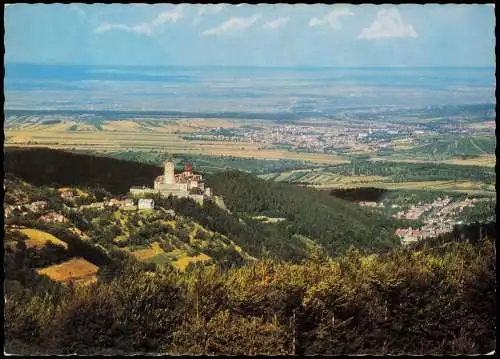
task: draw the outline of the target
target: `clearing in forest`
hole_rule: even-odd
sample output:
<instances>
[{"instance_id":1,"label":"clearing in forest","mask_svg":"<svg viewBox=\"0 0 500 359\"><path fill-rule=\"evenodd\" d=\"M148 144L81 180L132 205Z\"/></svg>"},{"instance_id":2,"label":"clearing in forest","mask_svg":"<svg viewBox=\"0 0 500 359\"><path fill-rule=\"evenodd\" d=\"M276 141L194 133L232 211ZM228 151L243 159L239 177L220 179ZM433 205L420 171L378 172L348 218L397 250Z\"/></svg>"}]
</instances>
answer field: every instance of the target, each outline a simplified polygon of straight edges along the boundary
<instances>
[{"instance_id":1,"label":"clearing in forest","mask_svg":"<svg viewBox=\"0 0 500 359\"><path fill-rule=\"evenodd\" d=\"M96 281L97 279L96 275L99 267L82 258L75 258L57 265L54 265L36 270L40 275L46 275L56 281L65 282L74 281L81 284L88 284Z\"/></svg>"},{"instance_id":2,"label":"clearing in forest","mask_svg":"<svg viewBox=\"0 0 500 359\"><path fill-rule=\"evenodd\" d=\"M47 242L51 242L52 244L61 246L67 249L68 247L67 243L61 240L49 233L41 231L37 229L26 228L24 229L20 229L20 233L21 232L29 237L29 240L26 241L26 245L28 248L32 248L36 247L41 248L45 246Z\"/></svg>"}]
</instances>

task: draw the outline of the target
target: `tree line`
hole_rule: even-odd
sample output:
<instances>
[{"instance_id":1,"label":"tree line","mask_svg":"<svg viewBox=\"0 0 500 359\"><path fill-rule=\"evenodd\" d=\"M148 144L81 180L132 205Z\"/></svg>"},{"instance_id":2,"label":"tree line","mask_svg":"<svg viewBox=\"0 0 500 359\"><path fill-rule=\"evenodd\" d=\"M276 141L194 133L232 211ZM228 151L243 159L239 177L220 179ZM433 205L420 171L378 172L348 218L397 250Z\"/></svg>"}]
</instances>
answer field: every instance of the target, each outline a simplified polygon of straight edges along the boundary
<instances>
[{"instance_id":1,"label":"tree line","mask_svg":"<svg viewBox=\"0 0 500 359\"><path fill-rule=\"evenodd\" d=\"M496 294L496 263L494 238L489 235L480 240L463 238L458 231L414 248L399 248L382 255L363 256L354 246L333 261L318 258L302 264L265 260L238 268L196 267L185 273L143 266L133 258L124 254L113 254L113 262L100 268L98 282L86 287L63 286L43 277L32 278L36 285L24 283L7 273L5 287L5 331L6 351L21 354L110 354L145 353L237 355L386 354L473 354L490 352L495 346Z\"/></svg>"}]
</instances>

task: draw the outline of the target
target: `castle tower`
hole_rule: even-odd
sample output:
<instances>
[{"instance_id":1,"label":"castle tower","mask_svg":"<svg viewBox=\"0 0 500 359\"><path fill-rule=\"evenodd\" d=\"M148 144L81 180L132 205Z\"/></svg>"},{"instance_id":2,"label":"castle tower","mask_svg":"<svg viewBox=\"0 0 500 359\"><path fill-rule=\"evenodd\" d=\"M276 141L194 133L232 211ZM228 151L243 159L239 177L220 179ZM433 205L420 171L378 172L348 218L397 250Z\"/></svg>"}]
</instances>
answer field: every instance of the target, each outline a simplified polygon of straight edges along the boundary
<instances>
[{"instance_id":1,"label":"castle tower","mask_svg":"<svg viewBox=\"0 0 500 359\"><path fill-rule=\"evenodd\" d=\"M190 163L186 163L184 166L184 173L192 174L192 165Z\"/></svg>"},{"instance_id":2,"label":"castle tower","mask_svg":"<svg viewBox=\"0 0 500 359\"><path fill-rule=\"evenodd\" d=\"M174 164L171 160L167 160L164 164L164 170L163 183L166 184L171 184L175 183L174 168L175 168Z\"/></svg>"}]
</instances>

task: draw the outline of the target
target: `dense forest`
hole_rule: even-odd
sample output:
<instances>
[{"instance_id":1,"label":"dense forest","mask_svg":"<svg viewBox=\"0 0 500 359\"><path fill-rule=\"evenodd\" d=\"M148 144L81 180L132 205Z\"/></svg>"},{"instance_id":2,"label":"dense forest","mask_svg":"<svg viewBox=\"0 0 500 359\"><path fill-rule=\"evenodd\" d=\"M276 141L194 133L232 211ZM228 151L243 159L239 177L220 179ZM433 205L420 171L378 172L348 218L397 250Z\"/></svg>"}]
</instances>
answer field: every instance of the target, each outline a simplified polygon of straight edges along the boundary
<instances>
[{"instance_id":1,"label":"dense forest","mask_svg":"<svg viewBox=\"0 0 500 359\"><path fill-rule=\"evenodd\" d=\"M143 265L130 256L113 252L111 263L100 268L97 282L86 287L60 285L31 270L32 258L22 245L5 250L5 349L7 353L28 354L105 354L148 353L237 355L324 354L484 354L495 349L496 285L495 224L490 224L480 240L475 228L420 242L413 247L400 248L382 255L363 256L353 246L346 254L331 261L317 258L301 264L265 260L239 268L225 269L195 267L185 273ZM41 255L50 260L50 252Z\"/></svg>"},{"instance_id":2,"label":"dense forest","mask_svg":"<svg viewBox=\"0 0 500 359\"><path fill-rule=\"evenodd\" d=\"M329 194L335 197L350 201L369 201L378 202L383 200L387 196L390 191L386 189L370 187L363 187L365 188L342 189L336 189L326 190Z\"/></svg>"},{"instance_id":3,"label":"dense forest","mask_svg":"<svg viewBox=\"0 0 500 359\"><path fill-rule=\"evenodd\" d=\"M288 184L266 181L245 173L233 171L209 175L206 177L206 181L213 189L215 193L220 193L223 197L228 209L237 214L265 215L271 217L285 218L287 220L278 225L290 234L298 233L315 239L332 254L338 254L346 250L351 243L361 248L372 249L387 249L395 246L398 241L392 234L395 228L402 223L377 213L360 208L356 205L310 188L298 187Z\"/></svg>"},{"instance_id":4,"label":"dense forest","mask_svg":"<svg viewBox=\"0 0 500 359\"><path fill-rule=\"evenodd\" d=\"M4 173L10 173L36 186L69 186L92 187L101 187L114 194L126 194L132 185L144 186L152 186L154 178L162 173L163 169L157 166L114 159L45 148L7 148L4 153Z\"/></svg>"}]
</instances>

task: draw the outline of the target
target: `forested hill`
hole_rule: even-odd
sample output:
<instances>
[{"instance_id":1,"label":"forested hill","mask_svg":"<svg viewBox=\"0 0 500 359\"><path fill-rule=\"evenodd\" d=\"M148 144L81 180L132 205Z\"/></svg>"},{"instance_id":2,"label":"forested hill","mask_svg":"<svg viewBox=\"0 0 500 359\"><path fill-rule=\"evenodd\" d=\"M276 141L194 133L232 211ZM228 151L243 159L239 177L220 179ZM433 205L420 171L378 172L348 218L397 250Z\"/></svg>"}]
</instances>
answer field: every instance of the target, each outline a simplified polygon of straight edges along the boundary
<instances>
[{"instance_id":1,"label":"forested hill","mask_svg":"<svg viewBox=\"0 0 500 359\"><path fill-rule=\"evenodd\" d=\"M152 186L154 178L162 173L162 169L157 166L91 155L73 153L66 151L43 148L30 149L20 148L5 148L4 171L15 175L32 184L39 186L72 186L101 187L113 194L126 194L132 185L144 186Z\"/></svg>"},{"instance_id":2,"label":"forested hill","mask_svg":"<svg viewBox=\"0 0 500 359\"><path fill-rule=\"evenodd\" d=\"M397 224L394 220L315 190L294 185L265 181L241 172L233 171L206 176L207 184L214 189L214 193L221 194L230 210L238 215L248 226L255 221L248 217L256 215L285 218L285 221L273 224L267 224L251 237L259 236L270 239L265 241L268 245L272 242L284 248L295 246L303 247L310 240L320 245L331 255L342 253L352 244L368 251L389 249L399 242L392 234ZM161 173L161 168L150 165L49 149L8 149L5 154L5 171L13 174L30 183L41 186L46 185L97 187L103 188L114 194L125 194L131 185L144 185L151 186L153 178ZM241 230L234 229L234 231L226 231L229 236L241 237ZM200 211L197 220L203 221L204 214Z\"/></svg>"},{"instance_id":3,"label":"forested hill","mask_svg":"<svg viewBox=\"0 0 500 359\"><path fill-rule=\"evenodd\" d=\"M285 218L286 230L292 233L298 233L318 240L321 245L334 253L336 248L347 248L351 243L361 248L374 248L392 247L397 243L397 239L393 237L392 233L396 225L395 221L375 212L363 209L355 204L330 196L326 193L309 188L262 180L252 175L236 171L206 175L206 182L215 192L222 195L229 210L240 214L263 215L270 217Z\"/></svg>"}]
</instances>

